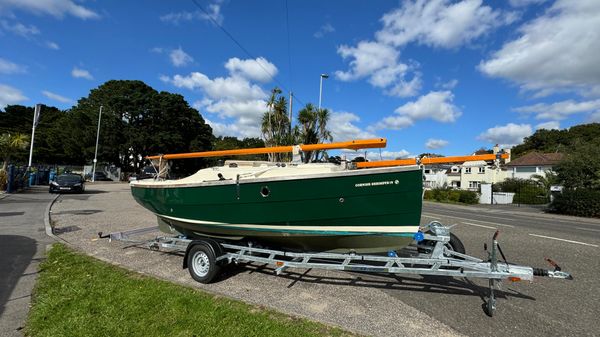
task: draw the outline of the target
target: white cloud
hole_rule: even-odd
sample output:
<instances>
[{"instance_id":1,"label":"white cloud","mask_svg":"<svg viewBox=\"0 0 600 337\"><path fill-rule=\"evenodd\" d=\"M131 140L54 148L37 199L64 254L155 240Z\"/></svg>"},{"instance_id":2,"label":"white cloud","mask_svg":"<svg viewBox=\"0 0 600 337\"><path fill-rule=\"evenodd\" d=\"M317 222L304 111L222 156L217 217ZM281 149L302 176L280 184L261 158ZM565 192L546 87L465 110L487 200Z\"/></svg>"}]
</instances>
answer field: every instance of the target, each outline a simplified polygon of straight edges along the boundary
<instances>
[{"instance_id":1,"label":"white cloud","mask_svg":"<svg viewBox=\"0 0 600 337\"><path fill-rule=\"evenodd\" d=\"M47 47L54 50L59 50L60 48L60 46L56 43L51 41L47 41L46 44Z\"/></svg>"},{"instance_id":2,"label":"white cloud","mask_svg":"<svg viewBox=\"0 0 600 337\"><path fill-rule=\"evenodd\" d=\"M74 101L71 99L49 91L44 90L43 92L42 90L42 94L48 98L62 103L69 103Z\"/></svg>"},{"instance_id":3,"label":"white cloud","mask_svg":"<svg viewBox=\"0 0 600 337\"><path fill-rule=\"evenodd\" d=\"M425 95L421 96L415 101L406 103L395 110L396 115L389 116L369 127L371 131L379 129L391 129L396 130L411 126L418 120L425 119L431 119L440 122L447 123L454 122L462 113L458 107L453 104L454 95L449 91L433 91Z\"/></svg>"},{"instance_id":4,"label":"white cloud","mask_svg":"<svg viewBox=\"0 0 600 337\"><path fill-rule=\"evenodd\" d=\"M170 59L172 63L175 67L181 67L185 66L194 61L195 60L180 47L172 50L169 55Z\"/></svg>"},{"instance_id":5,"label":"white cloud","mask_svg":"<svg viewBox=\"0 0 600 337\"><path fill-rule=\"evenodd\" d=\"M589 114L588 122L591 123L600 123L600 111L596 111L598 112L592 113L590 116Z\"/></svg>"},{"instance_id":6,"label":"white cloud","mask_svg":"<svg viewBox=\"0 0 600 337\"><path fill-rule=\"evenodd\" d=\"M327 24L322 25L317 32L316 32L312 35L316 38L322 38L327 34L335 32L335 28L329 23L325 23Z\"/></svg>"},{"instance_id":7,"label":"white cloud","mask_svg":"<svg viewBox=\"0 0 600 337\"><path fill-rule=\"evenodd\" d=\"M330 119L328 123L328 129L332 132L333 141L337 142L358 139L367 139L377 137L374 134L360 128L356 123L360 122L360 117L355 114L348 112L331 112Z\"/></svg>"},{"instance_id":8,"label":"white cloud","mask_svg":"<svg viewBox=\"0 0 600 337\"><path fill-rule=\"evenodd\" d=\"M480 62L478 69L489 76L508 79L520 85L522 90L534 92L536 96L543 96L562 91L575 91L583 95L600 95L600 67L598 67L598 57L600 51L600 0L557 0L547 11L535 19L519 27L519 37L506 43L487 60Z\"/></svg>"},{"instance_id":9,"label":"white cloud","mask_svg":"<svg viewBox=\"0 0 600 337\"><path fill-rule=\"evenodd\" d=\"M10 74L25 73L26 71L26 67L12 62L8 60L1 58L0 59L0 74Z\"/></svg>"},{"instance_id":10,"label":"white cloud","mask_svg":"<svg viewBox=\"0 0 600 337\"><path fill-rule=\"evenodd\" d=\"M384 27L376 33L377 41L395 46L402 46L412 42L434 47L449 48L454 48L472 41L482 36L494 28L512 22L515 18L514 14L496 10L482 4L483 0L466 0L455 2L448 0L418 0L413 2L405 1L401 7L386 14L381 18Z\"/></svg>"},{"instance_id":11,"label":"white cloud","mask_svg":"<svg viewBox=\"0 0 600 337\"><path fill-rule=\"evenodd\" d=\"M536 124L536 129L545 129L549 130L556 129L560 129L560 123L557 121L549 121L547 122L541 123L537 125Z\"/></svg>"},{"instance_id":12,"label":"white cloud","mask_svg":"<svg viewBox=\"0 0 600 337\"><path fill-rule=\"evenodd\" d=\"M441 82L441 79L438 78L436 81L435 86L438 88L440 88L448 90L454 89L458 84L459 83L458 79L453 79L447 82Z\"/></svg>"},{"instance_id":13,"label":"white cloud","mask_svg":"<svg viewBox=\"0 0 600 337\"><path fill-rule=\"evenodd\" d=\"M203 11L199 10L191 12L189 11L175 12L169 13L165 15L160 16L160 20L163 22L169 23L177 25L185 21L200 20L212 22L213 21L217 22L220 26L223 22L224 18L221 12L221 7L223 0L217 0L207 6L206 11L208 14Z\"/></svg>"},{"instance_id":14,"label":"white cloud","mask_svg":"<svg viewBox=\"0 0 600 337\"><path fill-rule=\"evenodd\" d=\"M97 13L81 5L77 4L71 0L0 0L0 11L6 10L17 9L40 15L50 15L58 18L62 18L66 15L71 15L83 19L93 19L101 17Z\"/></svg>"},{"instance_id":15,"label":"white cloud","mask_svg":"<svg viewBox=\"0 0 600 337\"><path fill-rule=\"evenodd\" d=\"M501 126L496 126L487 130L479 135L477 138L492 144L500 144L504 148L508 148L521 143L525 137L529 136L533 133L530 124L520 124L508 123L507 125Z\"/></svg>"},{"instance_id":16,"label":"white cloud","mask_svg":"<svg viewBox=\"0 0 600 337\"><path fill-rule=\"evenodd\" d=\"M546 0L509 0L510 5L514 7L524 7L535 4L539 4L548 1Z\"/></svg>"},{"instance_id":17,"label":"white cloud","mask_svg":"<svg viewBox=\"0 0 600 337\"><path fill-rule=\"evenodd\" d=\"M567 118L571 115L579 113L592 112L600 111L600 99L594 100L577 102L573 100L568 100L557 102L550 104L543 103L515 108L515 111L523 113L534 113L539 121L541 119L562 120Z\"/></svg>"},{"instance_id":18,"label":"white cloud","mask_svg":"<svg viewBox=\"0 0 600 337\"><path fill-rule=\"evenodd\" d=\"M41 34L39 30L36 26L32 25L27 26L21 23L17 22L10 23L4 20L0 20L0 27L4 30L15 34L28 39L35 35ZM1 9L1 4L0 7Z\"/></svg>"},{"instance_id":19,"label":"white cloud","mask_svg":"<svg viewBox=\"0 0 600 337\"><path fill-rule=\"evenodd\" d=\"M269 82L275 77L278 71L277 67L263 57L258 57L255 59L250 59L242 60L236 57L230 59L225 63L225 68L228 69L231 75L238 75L251 80L262 82Z\"/></svg>"},{"instance_id":20,"label":"white cloud","mask_svg":"<svg viewBox=\"0 0 600 337\"><path fill-rule=\"evenodd\" d=\"M352 47L345 45L338 47L338 53L345 59L351 58L349 71L336 71L335 76L342 81L351 81L364 78L368 78L368 82L372 85L379 88L385 89L385 93L392 96L407 97L416 95L421 86L420 73L414 73L412 80L406 80L407 73L417 67L400 62L399 58L400 54L396 49L386 44L370 41L360 41L356 47Z\"/></svg>"},{"instance_id":21,"label":"white cloud","mask_svg":"<svg viewBox=\"0 0 600 337\"><path fill-rule=\"evenodd\" d=\"M210 78L201 72L193 72L188 75L160 76L161 81L172 84L177 87L192 90L199 90L204 94L204 98L194 103L194 107L202 112L207 111L211 116L207 121L213 128L214 133L218 135L229 135L243 137L260 137L260 124L263 114L267 111L266 100L269 96L261 87L249 80L266 80L257 67L257 62L261 62L263 66L271 68L272 73L277 73L277 68L267 60L263 58L243 60L232 58L225 63L225 68L229 71L229 76Z\"/></svg>"},{"instance_id":22,"label":"white cloud","mask_svg":"<svg viewBox=\"0 0 600 337\"><path fill-rule=\"evenodd\" d=\"M6 105L10 105L19 103L29 99L23 95L21 91L13 87L4 84L0 84L0 108L4 108Z\"/></svg>"},{"instance_id":23,"label":"white cloud","mask_svg":"<svg viewBox=\"0 0 600 337\"><path fill-rule=\"evenodd\" d=\"M92 80L94 79L90 72L84 69L78 68L79 67L74 67L72 70L71 75L75 78L82 78L90 80Z\"/></svg>"},{"instance_id":24,"label":"white cloud","mask_svg":"<svg viewBox=\"0 0 600 337\"><path fill-rule=\"evenodd\" d=\"M406 158L412 157L411 153L404 149L397 151L387 151L389 150L380 151L376 149L372 149L368 151L364 150L360 150L356 151L354 150L344 149L339 151L347 160L351 160L357 157L365 157L365 151L366 153L366 159L370 161L391 160Z\"/></svg>"},{"instance_id":25,"label":"white cloud","mask_svg":"<svg viewBox=\"0 0 600 337\"><path fill-rule=\"evenodd\" d=\"M438 149L447 146L449 142L446 140L439 139L435 139L429 138L431 139L428 139L425 145L428 149Z\"/></svg>"}]
</instances>

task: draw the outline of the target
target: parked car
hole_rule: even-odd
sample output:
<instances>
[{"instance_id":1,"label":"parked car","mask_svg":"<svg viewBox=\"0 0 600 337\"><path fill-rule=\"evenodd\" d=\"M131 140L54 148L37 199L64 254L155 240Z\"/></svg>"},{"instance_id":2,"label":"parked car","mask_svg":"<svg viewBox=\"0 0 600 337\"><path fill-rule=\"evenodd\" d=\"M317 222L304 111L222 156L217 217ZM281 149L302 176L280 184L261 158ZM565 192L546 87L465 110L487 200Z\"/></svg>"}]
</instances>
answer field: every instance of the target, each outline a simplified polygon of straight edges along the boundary
<instances>
[{"instance_id":1,"label":"parked car","mask_svg":"<svg viewBox=\"0 0 600 337\"><path fill-rule=\"evenodd\" d=\"M104 172L95 172L93 181L112 181L112 179L108 177L107 176Z\"/></svg>"},{"instance_id":2,"label":"parked car","mask_svg":"<svg viewBox=\"0 0 600 337\"><path fill-rule=\"evenodd\" d=\"M61 193L66 192L83 193L85 190L85 179L81 175L68 173L70 174L62 174L58 176L55 180L50 182L49 187L49 193Z\"/></svg>"},{"instance_id":3,"label":"parked car","mask_svg":"<svg viewBox=\"0 0 600 337\"><path fill-rule=\"evenodd\" d=\"M140 174L133 174L127 179L131 182L132 181L147 179L152 179L156 177L157 175L157 168L156 168L152 166L148 166L143 168Z\"/></svg>"}]
</instances>

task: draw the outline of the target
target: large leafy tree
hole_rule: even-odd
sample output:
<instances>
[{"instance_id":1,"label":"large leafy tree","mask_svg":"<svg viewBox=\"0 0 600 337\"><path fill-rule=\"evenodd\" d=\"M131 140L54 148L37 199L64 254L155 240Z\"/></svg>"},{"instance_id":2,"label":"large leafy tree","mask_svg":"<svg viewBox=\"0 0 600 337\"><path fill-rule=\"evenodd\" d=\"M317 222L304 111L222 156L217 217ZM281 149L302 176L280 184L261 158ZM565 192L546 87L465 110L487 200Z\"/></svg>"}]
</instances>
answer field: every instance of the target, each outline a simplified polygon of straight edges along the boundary
<instances>
[{"instance_id":1,"label":"large leafy tree","mask_svg":"<svg viewBox=\"0 0 600 337\"><path fill-rule=\"evenodd\" d=\"M80 161L89 161L94 154L96 131L100 106L103 108L98 156L100 161L105 161L122 167L138 169L143 165L143 158L148 155L167 153L211 150L212 130L205 122L197 110L191 108L181 95L157 91L140 81L111 80L92 90L88 97L80 99L78 103L69 113L71 128L71 139L81 139L77 144L71 144L73 150L81 152Z\"/></svg>"},{"instance_id":2,"label":"large leafy tree","mask_svg":"<svg viewBox=\"0 0 600 337\"><path fill-rule=\"evenodd\" d=\"M591 143L600 146L600 123L592 123L588 124L578 125L567 129L557 130L538 129L533 135L525 138L522 144L513 147L512 154L515 158L532 151L545 152L557 152L568 153L583 145Z\"/></svg>"},{"instance_id":3,"label":"large leafy tree","mask_svg":"<svg viewBox=\"0 0 600 337\"><path fill-rule=\"evenodd\" d=\"M29 144L29 136L21 133L4 133L0 135L0 156L3 158L2 171L5 171L10 160L12 155L13 156L20 154L24 154L26 149Z\"/></svg>"},{"instance_id":4,"label":"large leafy tree","mask_svg":"<svg viewBox=\"0 0 600 337\"><path fill-rule=\"evenodd\" d=\"M583 188L600 190L600 147L594 144L587 144L579 147L575 150L568 153L566 158L559 163L555 168L558 178L566 188L575 189Z\"/></svg>"}]
</instances>

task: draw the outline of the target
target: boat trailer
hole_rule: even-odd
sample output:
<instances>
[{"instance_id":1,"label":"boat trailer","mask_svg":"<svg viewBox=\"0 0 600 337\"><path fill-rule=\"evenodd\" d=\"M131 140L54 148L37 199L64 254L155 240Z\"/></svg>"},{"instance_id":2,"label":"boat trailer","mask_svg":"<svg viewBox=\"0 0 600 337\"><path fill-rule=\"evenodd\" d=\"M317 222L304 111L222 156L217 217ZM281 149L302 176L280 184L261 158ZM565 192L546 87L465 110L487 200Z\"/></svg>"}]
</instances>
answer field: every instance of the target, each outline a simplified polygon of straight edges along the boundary
<instances>
[{"instance_id":1,"label":"boat trailer","mask_svg":"<svg viewBox=\"0 0 600 337\"><path fill-rule=\"evenodd\" d=\"M212 238L194 239L160 236L148 241L137 241L129 238L133 235L156 231L158 227L145 228L136 230L106 234L98 233L99 238L133 243L137 246L150 249L184 254L183 267L188 269L193 279L201 283L209 283L215 280L223 266L232 263L246 263L255 262L276 266L275 272L278 276L288 268L309 268L358 272L428 275L487 279L489 283L489 291L485 306L487 315L493 316L496 308L496 299L494 291L499 283L504 280L517 281L532 281L534 276L540 276L561 279L574 279L569 273L565 272L552 260L546 259L555 269L550 270L517 265L508 263L498 242L499 230L493 235L491 248L489 252L485 243L484 248L488 254L488 260L482 260L465 254L461 242L459 250L451 244L459 238L450 233L450 229L435 220L421 228L415 236L416 252L390 251L387 255L359 254L351 252L346 254L293 252L263 248L249 242L242 244L221 241ZM503 261L498 260L501 255Z\"/></svg>"}]
</instances>

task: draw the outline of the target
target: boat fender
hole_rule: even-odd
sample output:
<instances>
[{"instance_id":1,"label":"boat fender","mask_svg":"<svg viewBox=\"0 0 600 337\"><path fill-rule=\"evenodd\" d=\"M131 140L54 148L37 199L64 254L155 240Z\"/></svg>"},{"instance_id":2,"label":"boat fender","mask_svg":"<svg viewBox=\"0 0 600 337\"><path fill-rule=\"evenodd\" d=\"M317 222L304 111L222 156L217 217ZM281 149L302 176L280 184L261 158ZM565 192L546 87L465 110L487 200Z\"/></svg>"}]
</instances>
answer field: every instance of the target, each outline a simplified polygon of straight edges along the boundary
<instances>
[{"instance_id":1,"label":"boat fender","mask_svg":"<svg viewBox=\"0 0 600 337\"><path fill-rule=\"evenodd\" d=\"M208 239L195 240L189 243L186 250L183 260L183 266L182 264L183 269L187 269L188 265L187 263L189 251L196 245L204 245L208 247L212 252L216 258L217 258L224 254L223 248L216 240Z\"/></svg>"}]
</instances>

